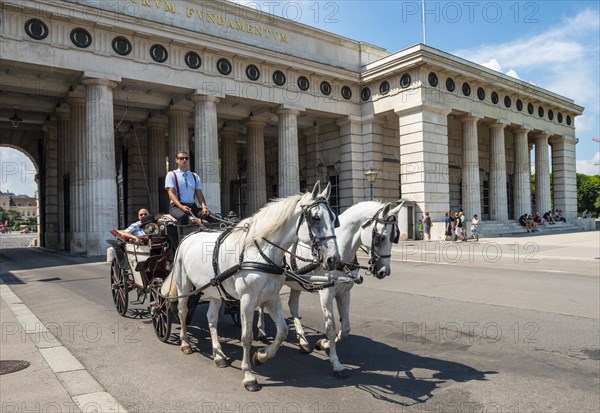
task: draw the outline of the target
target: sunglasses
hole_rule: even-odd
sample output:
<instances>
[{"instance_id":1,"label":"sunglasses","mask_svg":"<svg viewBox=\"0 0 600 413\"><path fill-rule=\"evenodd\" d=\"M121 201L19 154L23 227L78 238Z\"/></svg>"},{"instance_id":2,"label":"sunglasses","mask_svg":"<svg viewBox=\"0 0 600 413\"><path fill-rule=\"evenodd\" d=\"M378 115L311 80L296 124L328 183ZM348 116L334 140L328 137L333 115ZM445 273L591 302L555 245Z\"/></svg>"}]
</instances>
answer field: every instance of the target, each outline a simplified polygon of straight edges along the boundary
<instances>
[{"instance_id":1,"label":"sunglasses","mask_svg":"<svg viewBox=\"0 0 600 413\"><path fill-rule=\"evenodd\" d=\"M150 214L145 213L141 213L140 215L139 213L139 217L141 217L149 215Z\"/></svg>"},{"instance_id":2,"label":"sunglasses","mask_svg":"<svg viewBox=\"0 0 600 413\"><path fill-rule=\"evenodd\" d=\"M189 157L181 157L177 158L177 159L185 161L189 161Z\"/></svg>"}]
</instances>

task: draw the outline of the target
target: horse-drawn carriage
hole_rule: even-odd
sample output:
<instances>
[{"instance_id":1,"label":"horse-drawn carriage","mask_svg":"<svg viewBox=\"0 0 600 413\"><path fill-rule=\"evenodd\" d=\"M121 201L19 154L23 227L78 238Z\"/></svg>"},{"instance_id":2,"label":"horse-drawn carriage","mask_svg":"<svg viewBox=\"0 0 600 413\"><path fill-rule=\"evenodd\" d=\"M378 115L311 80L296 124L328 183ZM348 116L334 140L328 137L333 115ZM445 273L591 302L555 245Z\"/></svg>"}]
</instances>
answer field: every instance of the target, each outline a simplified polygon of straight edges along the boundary
<instances>
[{"instance_id":1,"label":"horse-drawn carriage","mask_svg":"<svg viewBox=\"0 0 600 413\"><path fill-rule=\"evenodd\" d=\"M203 231L220 232L238 221L235 216L229 216L226 220L215 216L216 223L205 223L203 228L196 224L178 225L170 215L165 215L157 220L146 224L143 229L146 234L137 241L124 236L122 231L115 230L111 232L116 238L107 241L112 247L109 257L111 264L111 290L115 308L120 315L125 316L129 307L129 293L134 291L137 295L135 302L142 305L148 300L150 314L155 333L161 341L166 342L170 336L172 321L180 322L177 315L177 301L166 298L161 292L164 282L172 269L176 248L185 237L193 233ZM191 294L188 300L188 310L185 324L189 324L200 301L200 294ZM225 301L225 313L230 315L235 324L239 324L239 303L232 301Z\"/></svg>"},{"instance_id":2,"label":"horse-drawn carriage","mask_svg":"<svg viewBox=\"0 0 600 413\"><path fill-rule=\"evenodd\" d=\"M345 212L345 225L337 220L327 201L330 187L321 192L318 181L312 192L292 196L269 203L251 217L228 229L221 228L197 232L184 238L187 228L174 226L173 222L160 221L143 229L149 236L138 244L131 243L115 232L116 239L109 241L115 251L111 269L111 287L115 305L120 314L126 314L129 291L136 290L140 298L150 295L150 312L156 336L163 341L168 341L172 321L182 320L179 338L183 354L192 354L187 335L187 325L201 297L209 302L207 316L212 345L213 360L219 368L230 365L219 341L217 326L221 301L239 300L234 311L226 311L239 318L241 330L243 386L250 391L258 391L260 387L251 369L251 361L256 365L264 364L275 355L287 335L288 329L282 308L279 293L287 278L308 291L332 292L320 299L327 301L326 326L331 363L337 376L343 377L345 368L337 358L335 347L337 329L333 317L333 299L337 299L343 326L338 339L346 337L350 330L348 318L349 288L360 280L357 269L364 269L381 279L390 274L391 245L399 239L397 216L402 205L392 209L389 203L368 202L359 204ZM252 325L255 310L258 306L265 307L276 327L276 335L271 343L250 355L253 338ZM365 247L370 258L368 267L359 265L355 256L360 245ZM295 309L291 309L299 339L304 336L299 320L296 294ZM292 262L297 259L311 263L300 269ZM337 225L342 247L340 252L335 229ZM304 252L296 251L296 245L305 245Z\"/></svg>"}]
</instances>

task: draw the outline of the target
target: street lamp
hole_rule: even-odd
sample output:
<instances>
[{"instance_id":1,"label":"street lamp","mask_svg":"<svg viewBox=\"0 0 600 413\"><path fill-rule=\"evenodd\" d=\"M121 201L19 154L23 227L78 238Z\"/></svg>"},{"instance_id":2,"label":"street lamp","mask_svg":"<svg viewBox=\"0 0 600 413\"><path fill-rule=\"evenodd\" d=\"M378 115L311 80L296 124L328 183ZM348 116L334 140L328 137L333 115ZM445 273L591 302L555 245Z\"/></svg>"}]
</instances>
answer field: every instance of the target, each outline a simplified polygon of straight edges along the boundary
<instances>
[{"instance_id":1,"label":"street lamp","mask_svg":"<svg viewBox=\"0 0 600 413\"><path fill-rule=\"evenodd\" d=\"M15 128L19 128L22 122L22 119L17 115L16 110L15 111L14 115L10 118L9 118L11 125Z\"/></svg>"},{"instance_id":2,"label":"street lamp","mask_svg":"<svg viewBox=\"0 0 600 413\"><path fill-rule=\"evenodd\" d=\"M371 167L365 174L366 180L369 182L370 186L370 200L373 200L373 185L377 178L377 172L373 171Z\"/></svg>"}]
</instances>

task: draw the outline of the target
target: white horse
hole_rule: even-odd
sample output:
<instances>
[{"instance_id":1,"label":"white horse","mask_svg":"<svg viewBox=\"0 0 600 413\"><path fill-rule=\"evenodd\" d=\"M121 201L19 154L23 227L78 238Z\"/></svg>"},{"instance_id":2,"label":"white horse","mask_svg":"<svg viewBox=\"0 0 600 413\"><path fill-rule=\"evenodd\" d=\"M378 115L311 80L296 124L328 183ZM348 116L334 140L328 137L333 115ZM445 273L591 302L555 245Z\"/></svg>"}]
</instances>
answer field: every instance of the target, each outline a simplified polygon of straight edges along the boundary
<instances>
[{"instance_id":1,"label":"white horse","mask_svg":"<svg viewBox=\"0 0 600 413\"><path fill-rule=\"evenodd\" d=\"M319 196L320 186L318 181L312 192L280 199L268 204L251 217L242 221L223 239L218 248L215 243L221 234L216 233L200 232L185 238L179 245L170 277L174 278L177 290L176 295L181 296L190 292L193 284L197 289L208 286L201 294L211 298L207 314L215 364L222 368L229 365L221 347L217 331L218 316L222 298L240 300L241 338L243 350L242 370L244 374L243 384L248 391L260 391L260 386L252 372L249 358L253 336L252 327L254 311L258 305L266 305L277 326L277 334L272 344L254 353L253 360L256 365L263 364L275 356L288 331L283 313L279 294L285 280L280 267L286 250L298 240L313 246L323 269L334 269L339 259L339 251L337 246L334 226L335 216L327 202L330 190L329 185ZM182 351L186 354L192 353L187 338L186 323L182 321L180 337ZM241 264L241 268L231 276L219 282L214 281L215 274ZM179 320L186 320L188 296L179 298L178 310ZM175 298L168 278L164 284L163 295L171 288L170 299ZM218 256L213 257L217 248Z\"/></svg>"},{"instance_id":2,"label":"white horse","mask_svg":"<svg viewBox=\"0 0 600 413\"><path fill-rule=\"evenodd\" d=\"M337 278L347 279L349 274L352 281L337 282L331 287L319 291L321 305L324 314L327 339L319 339L316 344L317 349L329 349L329 359L335 375L342 378L348 377L348 373L337 357L336 343L347 337L351 329L349 316L350 292L356 282L361 283L362 279L358 277L358 270L354 264L357 251L361 246L369 250L370 259L368 270L380 280L391 273L390 262L392 243L397 243L399 234L397 223L397 216L403 203L391 210L390 203L383 204L379 202L368 201L355 204L339 216L340 225L336 233L342 259L333 273L325 271L316 271L312 274L330 275L333 280ZM300 284L294 281L286 281L286 285L290 287L289 308L292 315L301 351L308 353L312 350L305 336L299 313L299 301L301 292L306 291ZM261 307L258 321L259 339L264 340L265 335L264 324L264 315ZM341 322L341 329L339 333L334 318L333 303L335 297ZM307 257L307 248L303 248L296 254Z\"/></svg>"}]
</instances>

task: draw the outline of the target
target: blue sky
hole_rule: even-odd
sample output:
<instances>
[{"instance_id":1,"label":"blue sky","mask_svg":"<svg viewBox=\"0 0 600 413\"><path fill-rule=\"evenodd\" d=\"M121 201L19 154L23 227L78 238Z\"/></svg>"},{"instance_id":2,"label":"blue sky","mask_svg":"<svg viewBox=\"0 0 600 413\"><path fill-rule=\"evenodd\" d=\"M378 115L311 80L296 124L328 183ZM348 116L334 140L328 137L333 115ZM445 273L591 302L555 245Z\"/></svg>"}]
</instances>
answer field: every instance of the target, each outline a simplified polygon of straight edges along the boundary
<instances>
[{"instance_id":1,"label":"blue sky","mask_svg":"<svg viewBox=\"0 0 600 413\"><path fill-rule=\"evenodd\" d=\"M427 0L425 4L427 44L547 89L575 100L577 104L585 107L584 114L576 119L577 135L577 172L600 175L600 143L591 140L600 137L600 1L435 1ZM390 52L395 52L423 41L421 14L421 0L409 1L273 1L235 1L241 4L256 8L343 36L385 48ZM0 190L33 195L36 190L32 163L26 157L6 148L0 148L0 162L2 171Z\"/></svg>"}]
</instances>

